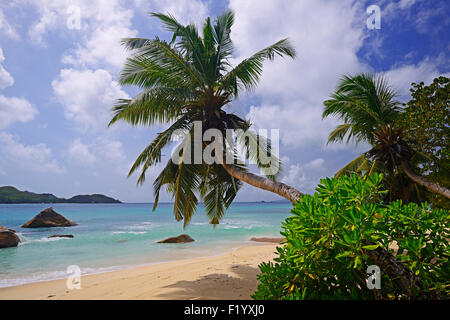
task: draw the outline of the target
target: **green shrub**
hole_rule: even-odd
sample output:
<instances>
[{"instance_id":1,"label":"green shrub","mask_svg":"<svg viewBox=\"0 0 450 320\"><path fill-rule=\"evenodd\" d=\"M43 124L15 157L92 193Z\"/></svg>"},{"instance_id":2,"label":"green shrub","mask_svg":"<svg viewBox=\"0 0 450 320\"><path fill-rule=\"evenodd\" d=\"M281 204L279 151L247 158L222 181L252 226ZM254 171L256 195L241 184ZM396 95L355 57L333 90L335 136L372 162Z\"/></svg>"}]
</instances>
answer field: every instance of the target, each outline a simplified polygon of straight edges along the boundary
<instances>
[{"instance_id":1,"label":"green shrub","mask_svg":"<svg viewBox=\"0 0 450 320\"><path fill-rule=\"evenodd\" d=\"M363 179L355 175L322 180L313 196L307 195L302 197L292 210L292 214L283 224L282 234L286 239L283 246L277 248L278 255L274 262L260 264L259 286L253 296L254 299L392 299L449 297L450 282L449 263L449 233L450 211L442 209L430 210L428 203L421 206L416 204L402 205L401 201L396 201L390 204L382 204L381 199L384 192L381 188L382 175L374 174ZM367 267L376 264L372 257L375 252L384 252L381 247L396 257L394 260L402 261L420 283L412 292L406 292L389 277L386 269L381 266L381 288L369 290L367 284ZM398 244L397 251L394 244Z\"/></svg>"}]
</instances>

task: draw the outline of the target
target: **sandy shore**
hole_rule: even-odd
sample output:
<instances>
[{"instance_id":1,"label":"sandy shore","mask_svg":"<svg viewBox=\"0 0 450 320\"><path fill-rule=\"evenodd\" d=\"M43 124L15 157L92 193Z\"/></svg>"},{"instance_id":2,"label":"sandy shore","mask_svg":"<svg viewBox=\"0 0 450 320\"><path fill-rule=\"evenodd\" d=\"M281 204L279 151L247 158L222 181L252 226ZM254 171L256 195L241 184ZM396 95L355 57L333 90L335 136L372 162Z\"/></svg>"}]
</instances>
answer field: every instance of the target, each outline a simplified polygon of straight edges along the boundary
<instances>
[{"instance_id":1,"label":"sandy shore","mask_svg":"<svg viewBox=\"0 0 450 320\"><path fill-rule=\"evenodd\" d=\"M0 299L140 299L160 299L164 300L183 299L231 299L249 299L257 286L256 276L259 272L258 266L261 262L270 260L274 258L277 244L265 244L253 244L219 256L170 262L103 273L83 276L81 278L81 289L67 290L66 285L66 280L58 280L28 284L14 287L0 288Z\"/></svg>"}]
</instances>

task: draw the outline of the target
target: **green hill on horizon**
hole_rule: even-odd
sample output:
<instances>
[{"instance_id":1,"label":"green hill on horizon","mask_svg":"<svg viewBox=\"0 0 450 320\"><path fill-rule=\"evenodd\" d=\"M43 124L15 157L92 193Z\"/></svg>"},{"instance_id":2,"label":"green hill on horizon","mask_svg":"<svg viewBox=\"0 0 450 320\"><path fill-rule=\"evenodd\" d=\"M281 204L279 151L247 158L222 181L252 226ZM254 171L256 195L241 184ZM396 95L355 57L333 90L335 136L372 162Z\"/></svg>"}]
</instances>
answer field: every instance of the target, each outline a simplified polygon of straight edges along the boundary
<instances>
[{"instance_id":1,"label":"green hill on horizon","mask_svg":"<svg viewBox=\"0 0 450 320\"><path fill-rule=\"evenodd\" d=\"M68 199L63 198L59 198L52 194L47 193L39 194L27 191L21 191L16 188L12 186L5 186L0 188L0 203L6 204L23 203L121 203L121 201L112 198L101 194L83 195L77 195Z\"/></svg>"}]
</instances>

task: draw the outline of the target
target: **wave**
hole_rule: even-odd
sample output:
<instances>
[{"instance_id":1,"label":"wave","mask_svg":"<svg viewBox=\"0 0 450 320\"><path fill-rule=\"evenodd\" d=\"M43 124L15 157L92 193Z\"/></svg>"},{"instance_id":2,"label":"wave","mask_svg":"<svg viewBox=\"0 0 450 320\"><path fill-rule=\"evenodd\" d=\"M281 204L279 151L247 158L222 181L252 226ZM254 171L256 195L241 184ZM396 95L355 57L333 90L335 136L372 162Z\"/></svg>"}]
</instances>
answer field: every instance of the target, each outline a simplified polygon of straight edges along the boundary
<instances>
[{"instance_id":1,"label":"wave","mask_svg":"<svg viewBox=\"0 0 450 320\"><path fill-rule=\"evenodd\" d=\"M115 231L112 232L112 234L144 234L148 232L149 230L154 229L155 225L151 222L146 221L141 223L121 226L117 226Z\"/></svg>"},{"instance_id":2,"label":"wave","mask_svg":"<svg viewBox=\"0 0 450 320\"><path fill-rule=\"evenodd\" d=\"M52 271L50 272L46 272L38 273L23 277L6 278L0 279L0 287L8 287L21 285L29 283L40 282L54 280L66 279L71 275L65 271ZM94 274L113 271L122 269L125 267L115 266L106 267L92 268L91 267L81 268L81 276L90 274Z\"/></svg>"},{"instance_id":3,"label":"wave","mask_svg":"<svg viewBox=\"0 0 450 320\"><path fill-rule=\"evenodd\" d=\"M144 231L113 231L112 234L145 234L148 232Z\"/></svg>"},{"instance_id":4,"label":"wave","mask_svg":"<svg viewBox=\"0 0 450 320\"><path fill-rule=\"evenodd\" d=\"M52 238L44 237L37 239L30 239L23 236L19 236L20 241L18 245L19 246L25 245L33 243L48 242L52 242L62 240L69 240L69 238L63 237L56 237Z\"/></svg>"},{"instance_id":5,"label":"wave","mask_svg":"<svg viewBox=\"0 0 450 320\"><path fill-rule=\"evenodd\" d=\"M155 226L156 225L150 222L142 222L144 223L132 224L128 225L120 226L117 227L118 230L135 231L143 231L153 229Z\"/></svg>"},{"instance_id":6,"label":"wave","mask_svg":"<svg viewBox=\"0 0 450 320\"><path fill-rule=\"evenodd\" d=\"M224 229L242 229L251 230L255 228L260 228L265 226L266 225L255 223L224 223L223 226Z\"/></svg>"}]
</instances>

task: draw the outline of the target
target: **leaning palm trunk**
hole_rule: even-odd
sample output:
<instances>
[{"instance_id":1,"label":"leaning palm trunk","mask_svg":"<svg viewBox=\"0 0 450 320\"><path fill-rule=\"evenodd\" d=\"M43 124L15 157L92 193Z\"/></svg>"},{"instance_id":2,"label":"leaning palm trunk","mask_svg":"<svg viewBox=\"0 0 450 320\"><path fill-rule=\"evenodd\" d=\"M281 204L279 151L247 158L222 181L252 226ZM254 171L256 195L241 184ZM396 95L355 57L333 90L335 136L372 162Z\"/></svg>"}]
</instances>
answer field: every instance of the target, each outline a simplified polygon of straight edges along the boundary
<instances>
[{"instance_id":1,"label":"leaning palm trunk","mask_svg":"<svg viewBox=\"0 0 450 320\"><path fill-rule=\"evenodd\" d=\"M266 190L277 194L285 198L291 202L296 203L300 198L303 194L296 189L290 186L280 182L275 181L265 177L259 176L255 174L241 170L236 166L232 164L227 164L224 160L223 156L219 151L216 155L216 159L220 165L224 168L229 175L239 180L258 188Z\"/></svg>"},{"instance_id":2,"label":"leaning palm trunk","mask_svg":"<svg viewBox=\"0 0 450 320\"><path fill-rule=\"evenodd\" d=\"M274 181L270 179L247 172L241 170L235 166L226 164L221 161L221 164L228 173L235 178L258 188L266 190L277 194L287 199L293 203L297 202L303 194L299 191L292 187L280 182Z\"/></svg>"},{"instance_id":3,"label":"leaning palm trunk","mask_svg":"<svg viewBox=\"0 0 450 320\"><path fill-rule=\"evenodd\" d=\"M405 160L401 162L401 166L404 171L408 176L411 179L415 182L430 190L443 196L449 199L450 199L450 190L447 189L418 175L414 173L408 162Z\"/></svg>"}]
</instances>

